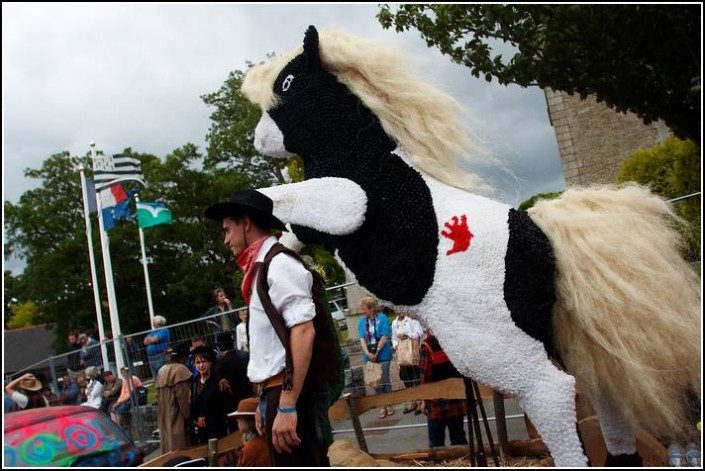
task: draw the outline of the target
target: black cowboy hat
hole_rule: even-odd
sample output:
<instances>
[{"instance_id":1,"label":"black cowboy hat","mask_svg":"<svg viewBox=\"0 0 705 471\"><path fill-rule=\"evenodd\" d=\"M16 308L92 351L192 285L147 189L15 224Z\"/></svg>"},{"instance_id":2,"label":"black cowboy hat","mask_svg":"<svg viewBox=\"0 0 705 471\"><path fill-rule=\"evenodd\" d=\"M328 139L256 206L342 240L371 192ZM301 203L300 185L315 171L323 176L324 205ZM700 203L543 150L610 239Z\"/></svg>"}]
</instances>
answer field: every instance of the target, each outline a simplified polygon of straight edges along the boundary
<instances>
[{"instance_id":1,"label":"black cowboy hat","mask_svg":"<svg viewBox=\"0 0 705 471\"><path fill-rule=\"evenodd\" d=\"M181 341L174 344L167 353L172 357L179 356L188 356L190 353L190 342L185 341Z\"/></svg>"},{"instance_id":2,"label":"black cowboy hat","mask_svg":"<svg viewBox=\"0 0 705 471\"><path fill-rule=\"evenodd\" d=\"M221 221L226 217L238 217L242 215L252 216L268 223L271 228L286 231L285 225L280 220L273 216L273 202L270 198L256 190L247 189L233 192L228 201L216 203L208 207L205 211L205 216L210 219Z\"/></svg>"},{"instance_id":3,"label":"black cowboy hat","mask_svg":"<svg viewBox=\"0 0 705 471\"><path fill-rule=\"evenodd\" d=\"M215 344L217 348L226 349L233 349L234 344L231 332L219 332L216 336Z\"/></svg>"}]
</instances>

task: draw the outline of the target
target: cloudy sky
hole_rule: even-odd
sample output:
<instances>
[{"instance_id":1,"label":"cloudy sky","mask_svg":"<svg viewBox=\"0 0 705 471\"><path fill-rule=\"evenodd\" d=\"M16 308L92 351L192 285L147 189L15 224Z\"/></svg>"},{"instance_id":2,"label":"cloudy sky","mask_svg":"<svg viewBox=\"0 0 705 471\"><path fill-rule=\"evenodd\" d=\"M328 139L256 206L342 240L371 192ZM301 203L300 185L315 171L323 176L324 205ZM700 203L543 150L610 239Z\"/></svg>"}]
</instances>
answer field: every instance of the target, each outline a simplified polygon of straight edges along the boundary
<instances>
[{"instance_id":1,"label":"cloudy sky","mask_svg":"<svg viewBox=\"0 0 705 471\"><path fill-rule=\"evenodd\" d=\"M477 121L472 124L474 133L504 162L509 172L492 173L497 190L496 198L514 206L535 193L563 189L564 183L554 132L549 124L543 92L535 88L505 87L472 77L467 68L454 64L434 48L428 49L416 30L400 34L383 29L376 19L377 5L186 5L13 4L3 3L3 200L13 202L39 182L24 178L25 168L39 168L44 158L67 149L72 155L85 155L92 140L107 153L116 153L127 147L161 157L190 141L204 149L211 111L199 96L218 90L232 70L245 70L247 61L258 62L271 52L287 52L300 44L308 24L320 29L337 28L359 36L388 39L413 55L420 77L446 91L463 104Z\"/></svg>"}]
</instances>

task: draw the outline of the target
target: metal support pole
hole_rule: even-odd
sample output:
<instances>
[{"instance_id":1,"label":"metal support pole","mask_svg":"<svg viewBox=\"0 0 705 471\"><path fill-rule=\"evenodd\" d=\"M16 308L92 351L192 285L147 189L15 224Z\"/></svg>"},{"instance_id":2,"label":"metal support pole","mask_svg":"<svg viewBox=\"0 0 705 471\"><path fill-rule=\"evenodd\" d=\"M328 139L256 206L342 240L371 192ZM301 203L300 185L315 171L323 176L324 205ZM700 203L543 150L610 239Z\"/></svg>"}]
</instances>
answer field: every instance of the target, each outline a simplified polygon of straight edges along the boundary
<instances>
[{"instance_id":1,"label":"metal support pole","mask_svg":"<svg viewBox=\"0 0 705 471\"><path fill-rule=\"evenodd\" d=\"M208 440L208 461L209 467L217 467L218 449L218 438L212 438Z\"/></svg>"},{"instance_id":2,"label":"metal support pole","mask_svg":"<svg viewBox=\"0 0 705 471\"><path fill-rule=\"evenodd\" d=\"M475 451L473 424L474 397L473 389L469 385L469 378L463 377L466 395L467 409L468 431L469 458L471 467L478 467L478 458Z\"/></svg>"},{"instance_id":3,"label":"metal support pole","mask_svg":"<svg viewBox=\"0 0 705 471\"><path fill-rule=\"evenodd\" d=\"M506 415L504 404L504 398L502 394L494 390L493 395L493 400L496 422L496 428L500 449L500 455L508 459L509 455L508 434L507 432Z\"/></svg>"},{"instance_id":4,"label":"metal support pole","mask_svg":"<svg viewBox=\"0 0 705 471\"><path fill-rule=\"evenodd\" d=\"M368 452L366 441L360 421L359 417L356 411L351 393L346 393L341 396L346 400L346 404L351 420L359 448L364 452Z\"/></svg>"},{"instance_id":5,"label":"metal support pole","mask_svg":"<svg viewBox=\"0 0 705 471\"><path fill-rule=\"evenodd\" d=\"M49 367L51 379L52 388L52 393L56 393L57 394L57 396L60 391L57 378L56 369L54 362L54 358L53 357L49 357L48 361L49 363Z\"/></svg>"},{"instance_id":6,"label":"metal support pole","mask_svg":"<svg viewBox=\"0 0 705 471\"><path fill-rule=\"evenodd\" d=\"M484 450L484 446L477 411L477 407L474 389L474 380L468 378L464 378L466 396L468 404L467 405L470 415L471 422L470 420L467 426L474 428L474 433L477 440L477 451L476 453L477 463L479 467L487 467L487 459ZM479 397L478 401L482 399Z\"/></svg>"},{"instance_id":7,"label":"metal support pole","mask_svg":"<svg viewBox=\"0 0 705 471\"><path fill-rule=\"evenodd\" d=\"M482 398L480 392L478 384L473 380L472 383L475 393L475 394L478 399L478 405L482 418L490 449L495 466L499 468L499 462L496 449L493 440Z\"/></svg>"}]
</instances>

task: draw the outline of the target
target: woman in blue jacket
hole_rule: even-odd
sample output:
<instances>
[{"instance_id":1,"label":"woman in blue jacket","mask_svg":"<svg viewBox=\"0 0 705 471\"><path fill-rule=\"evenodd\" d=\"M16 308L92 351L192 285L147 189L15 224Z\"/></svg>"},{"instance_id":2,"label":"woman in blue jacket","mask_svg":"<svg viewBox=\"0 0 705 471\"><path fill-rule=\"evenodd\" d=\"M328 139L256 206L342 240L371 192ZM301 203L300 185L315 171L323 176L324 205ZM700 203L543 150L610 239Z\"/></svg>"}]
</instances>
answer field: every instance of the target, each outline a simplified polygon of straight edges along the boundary
<instances>
[{"instance_id":1,"label":"woman in blue jacket","mask_svg":"<svg viewBox=\"0 0 705 471\"><path fill-rule=\"evenodd\" d=\"M360 299L360 306L361 312L365 316L358 322L358 331L364 356L364 362L370 361L381 363L383 374L383 385L375 389L377 394L392 391L390 376L390 365L392 358L391 338L392 334L389 318L382 312L378 312L374 298L367 296ZM392 415L396 412L393 407L383 407L379 411L379 418L384 420L388 415Z\"/></svg>"}]
</instances>

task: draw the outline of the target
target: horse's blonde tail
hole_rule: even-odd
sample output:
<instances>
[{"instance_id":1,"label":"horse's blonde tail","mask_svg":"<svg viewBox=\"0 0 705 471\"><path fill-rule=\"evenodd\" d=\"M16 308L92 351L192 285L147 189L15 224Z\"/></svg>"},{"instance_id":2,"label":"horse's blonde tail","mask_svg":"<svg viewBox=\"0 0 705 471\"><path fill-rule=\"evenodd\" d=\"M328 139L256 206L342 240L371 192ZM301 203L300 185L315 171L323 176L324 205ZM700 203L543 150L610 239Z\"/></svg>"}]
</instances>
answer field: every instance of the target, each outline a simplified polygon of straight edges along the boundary
<instances>
[{"instance_id":1,"label":"horse's blonde tail","mask_svg":"<svg viewBox=\"0 0 705 471\"><path fill-rule=\"evenodd\" d=\"M699 278L679 254L680 238L673 226L678 220L668 203L638 185L619 189L608 187L567 190L560 199L539 201L528 213L550 239L555 250L557 298L553 322L554 341L565 365L576 378L578 390L594 402L597 397L608 397L635 428L642 428L658 438L681 440L696 431L691 412L693 393L700 402L700 382L701 332Z\"/></svg>"}]
</instances>

